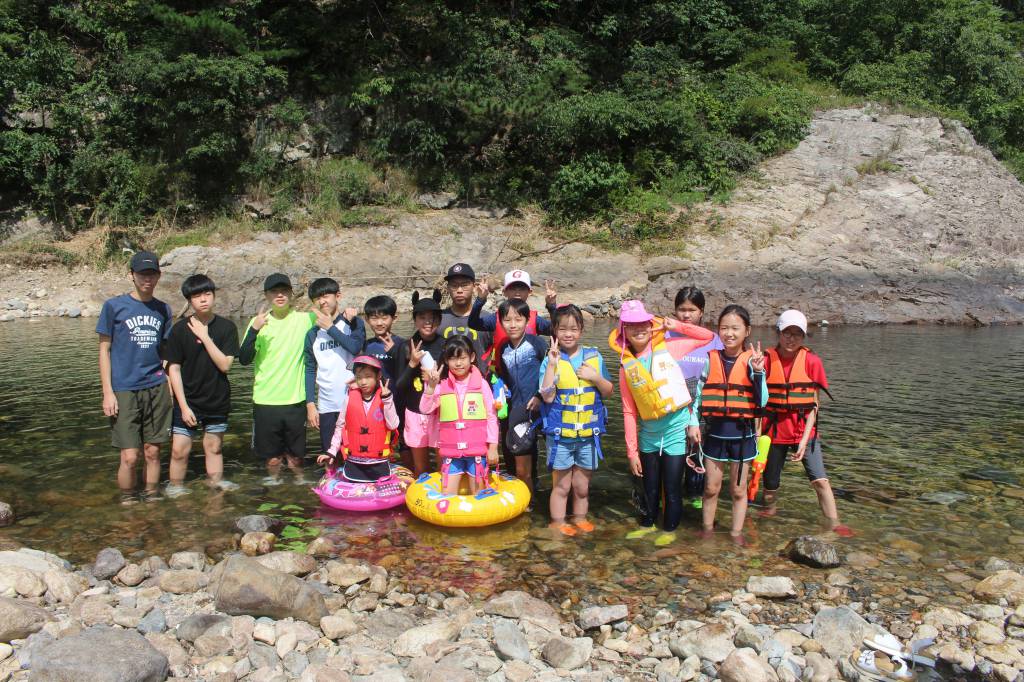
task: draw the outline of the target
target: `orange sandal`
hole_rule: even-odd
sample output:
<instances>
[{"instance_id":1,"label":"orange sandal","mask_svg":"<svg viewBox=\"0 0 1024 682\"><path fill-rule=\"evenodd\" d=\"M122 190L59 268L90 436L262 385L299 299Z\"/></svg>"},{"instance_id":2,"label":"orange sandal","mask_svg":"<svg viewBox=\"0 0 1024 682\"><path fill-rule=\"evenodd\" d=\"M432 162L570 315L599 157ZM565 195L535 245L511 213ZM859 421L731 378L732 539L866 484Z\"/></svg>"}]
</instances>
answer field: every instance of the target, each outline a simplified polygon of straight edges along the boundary
<instances>
[{"instance_id":1,"label":"orange sandal","mask_svg":"<svg viewBox=\"0 0 1024 682\"><path fill-rule=\"evenodd\" d=\"M574 525L581 531L587 533L591 532L595 530L595 525L589 521L585 519L574 521Z\"/></svg>"},{"instance_id":2,"label":"orange sandal","mask_svg":"<svg viewBox=\"0 0 1024 682\"><path fill-rule=\"evenodd\" d=\"M564 535L569 536L575 536L577 532L576 528L569 524L564 522L560 523L554 523L550 524L550 527L558 531Z\"/></svg>"}]
</instances>

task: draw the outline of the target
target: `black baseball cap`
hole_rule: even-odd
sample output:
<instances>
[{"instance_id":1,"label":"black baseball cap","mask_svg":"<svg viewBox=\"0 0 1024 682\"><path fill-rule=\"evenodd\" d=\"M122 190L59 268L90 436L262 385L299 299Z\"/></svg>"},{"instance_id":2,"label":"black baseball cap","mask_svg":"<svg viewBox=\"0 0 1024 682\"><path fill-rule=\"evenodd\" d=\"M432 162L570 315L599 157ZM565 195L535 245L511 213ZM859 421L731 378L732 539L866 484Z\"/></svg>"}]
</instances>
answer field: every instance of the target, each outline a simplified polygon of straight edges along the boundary
<instances>
[{"instance_id":1,"label":"black baseball cap","mask_svg":"<svg viewBox=\"0 0 1024 682\"><path fill-rule=\"evenodd\" d=\"M450 267L444 279L448 281L456 277L465 277L475 281L475 273L473 269L470 265L463 263L456 263Z\"/></svg>"},{"instance_id":2,"label":"black baseball cap","mask_svg":"<svg viewBox=\"0 0 1024 682\"><path fill-rule=\"evenodd\" d=\"M288 276L282 273L273 273L266 278L264 282L264 292L269 291L273 288L283 286L292 289L292 285Z\"/></svg>"},{"instance_id":3,"label":"black baseball cap","mask_svg":"<svg viewBox=\"0 0 1024 682\"><path fill-rule=\"evenodd\" d=\"M153 271L160 272L159 262L159 258L155 253L147 251L139 251L133 255L130 261L130 270L134 272Z\"/></svg>"}]
</instances>

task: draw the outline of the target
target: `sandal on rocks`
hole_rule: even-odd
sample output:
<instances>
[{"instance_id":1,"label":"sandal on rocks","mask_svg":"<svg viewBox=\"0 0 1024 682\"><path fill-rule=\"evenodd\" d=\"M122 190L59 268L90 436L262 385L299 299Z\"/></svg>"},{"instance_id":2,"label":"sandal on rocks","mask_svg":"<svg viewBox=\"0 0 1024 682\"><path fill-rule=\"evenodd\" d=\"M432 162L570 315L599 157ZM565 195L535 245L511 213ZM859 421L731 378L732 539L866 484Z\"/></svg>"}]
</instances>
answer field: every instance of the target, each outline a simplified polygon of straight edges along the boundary
<instances>
[{"instance_id":1,"label":"sandal on rocks","mask_svg":"<svg viewBox=\"0 0 1024 682\"><path fill-rule=\"evenodd\" d=\"M917 665L935 667L936 661L934 657L925 655L920 652L934 644L935 638L928 638L909 642L908 648L904 648L902 644L896 637L889 633L876 634L863 640L864 645L893 657L898 657Z\"/></svg>"},{"instance_id":2,"label":"sandal on rocks","mask_svg":"<svg viewBox=\"0 0 1024 682\"><path fill-rule=\"evenodd\" d=\"M917 674L909 668L906 662L900 656L889 656L881 652L869 649L862 651L855 651L850 657L850 662L863 677L883 682L915 682L918 678Z\"/></svg>"}]
</instances>

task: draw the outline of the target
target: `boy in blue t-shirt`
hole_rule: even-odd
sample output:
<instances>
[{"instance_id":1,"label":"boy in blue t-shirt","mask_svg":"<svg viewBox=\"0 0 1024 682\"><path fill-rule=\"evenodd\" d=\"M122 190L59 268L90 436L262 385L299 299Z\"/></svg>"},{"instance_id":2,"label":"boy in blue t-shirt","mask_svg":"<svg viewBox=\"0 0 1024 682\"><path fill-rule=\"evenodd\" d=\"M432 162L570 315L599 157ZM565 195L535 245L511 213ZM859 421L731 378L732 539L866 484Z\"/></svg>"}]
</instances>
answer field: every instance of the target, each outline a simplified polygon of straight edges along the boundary
<instances>
[{"instance_id":1,"label":"boy in blue t-shirt","mask_svg":"<svg viewBox=\"0 0 1024 682\"><path fill-rule=\"evenodd\" d=\"M103 305L96 329L99 336L99 367L103 398L103 412L110 419L112 430L112 445L120 450L120 464L117 477L123 504L135 503L136 465L141 451L145 459L145 488L139 495L142 500L156 499L160 474L160 445L169 441L173 404L160 354L161 346L171 330L172 312L167 304L155 298L153 292L160 278L159 258L154 253L142 251L135 254L130 261L130 274L135 291L106 300Z\"/></svg>"}]
</instances>

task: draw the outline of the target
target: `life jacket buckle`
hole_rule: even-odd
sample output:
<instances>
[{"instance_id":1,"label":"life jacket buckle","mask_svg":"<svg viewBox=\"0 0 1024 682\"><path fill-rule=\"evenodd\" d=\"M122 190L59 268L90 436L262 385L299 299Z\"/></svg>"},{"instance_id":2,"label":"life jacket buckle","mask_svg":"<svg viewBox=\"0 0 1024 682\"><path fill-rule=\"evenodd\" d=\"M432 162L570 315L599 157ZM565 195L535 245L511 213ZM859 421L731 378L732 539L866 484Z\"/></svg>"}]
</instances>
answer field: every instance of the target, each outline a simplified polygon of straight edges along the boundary
<instances>
[{"instance_id":1,"label":"life jacket buckle","mask_svg":"<svg viewBox=\"0 0 1024 682\"><path fill-rule=\"evenodd\" d=\"M456 444L457 449L459 450L463 450L467 448L468 444L464 442L460 442Z\"/></svg>"},{"instance_id":2,"label":"life jacket buckle","mask_svg":"<svg viewBox=\"0 0 1024 682\"><path fill-rule=\"evenodd\" d=\"M463 422L455 422L455 428L458 429L464 429L465 427L465 423Z\"/></svg>"}]
</instances>

